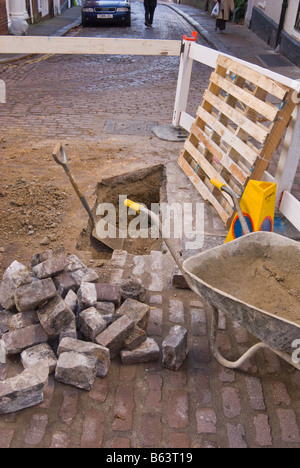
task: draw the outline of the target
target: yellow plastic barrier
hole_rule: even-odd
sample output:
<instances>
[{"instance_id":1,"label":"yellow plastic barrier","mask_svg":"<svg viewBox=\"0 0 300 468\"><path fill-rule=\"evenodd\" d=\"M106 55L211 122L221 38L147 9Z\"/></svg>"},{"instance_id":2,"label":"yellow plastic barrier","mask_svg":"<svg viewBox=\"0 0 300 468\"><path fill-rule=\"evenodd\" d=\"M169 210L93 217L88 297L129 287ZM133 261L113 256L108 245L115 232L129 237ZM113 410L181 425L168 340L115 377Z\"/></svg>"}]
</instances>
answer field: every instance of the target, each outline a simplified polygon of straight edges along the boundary
<instances>
[{"instance_id":1,"label":"yellow plastic barrier","mask_svg":"<svg viewBox=\"0 0 300 468\"><path fill-rule=\"evenodd\" d=\"M240 205L250 230L250 232L263 231L273 232L276 195L276 184L272 183L250 180L247 185L240 202ZM242 236L243 232L238 216L236 215L233 220L232 224L225 243L229 242Z\"/></svg>"}]
</instances>

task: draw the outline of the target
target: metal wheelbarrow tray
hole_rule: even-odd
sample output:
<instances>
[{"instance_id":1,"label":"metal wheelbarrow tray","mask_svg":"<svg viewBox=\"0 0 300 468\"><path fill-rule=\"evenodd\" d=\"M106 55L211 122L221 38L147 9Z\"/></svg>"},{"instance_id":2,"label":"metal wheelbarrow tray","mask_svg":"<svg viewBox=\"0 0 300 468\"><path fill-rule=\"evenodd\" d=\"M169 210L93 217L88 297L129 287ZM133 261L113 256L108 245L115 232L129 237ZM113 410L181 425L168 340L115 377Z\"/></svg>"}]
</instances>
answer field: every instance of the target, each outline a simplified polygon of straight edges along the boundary
<instances>
[{"instance_id":1,"label":"metal wheelbarrow tray","mask_svg":"<svg viewBox=\"0 0 300 468\"><path fill-rule=\"evenodd\" d=\"M125 200L125 205L134 210L146 214L158 228L174 259L192 290L206 300L212 307L211 347L214 357L224 366L233 369L238 368L260 349L270 349L300 371L300 365L293 357L292 352L294 340L300 341L300 243L276 234L268 232L258 232L250 233L229 243L211 249L183 261L181 256L175 251L168 237L164 232L159 217L142 205L129 200ZM252 334L262 341L251 348L239 359L235 362L230 362L222 357L217 347L216 340L218 331L219 311L229 315L231 319L245 328ZM251 288L251 277L242 288L241 278L245 276L251 264L258 260L268 259L262 267L263 274L259 288L263 303L265 302L263 296L268 287L268 278L273 278L277 282L273 286L274 296L279 296L278 304L274 308L275 314L272 310L264 310L261 305L254 303L259 300L257 291L253 290L249 302L237 297L244 294L247 289ZM228 284L235 284L237 294L233 295L220 288L225 274L223 267L224 263L227 267ZM231 272L237 259L239 263L239 275L237 279L231 278ZM275 256L280 260L278 265L273 266L272 261ZM214 271L214 282L209 282L210 271ZM291 301L285 300L291 296Z\"/></svg>"},{"instance_id":2,"label":"metal wheelbarrow tray","mask_svg":"<svg viewBox=\"0 0 300 468\"><path fill-rule=\"evenodd\" d=\"M300 292L293 288L289 289L285 284L286 277L293 278L293 284L297 284L300 290L300 243L273 233L255 232L228 243L194 256L183 262L182 269L193 291L200 295L211 305L213 310L212 333L211 337L213 353L217 360L227 367L236 368L240 366L261 348L270 349L298 369L300 369L299 363L293 361L290 352L293 348L293 342L300 339ZM261 277L260 289L267 292L268 284L268 276L278 285L276 293L282 296L282 305L287 301L288 305L290 296L293 310L281 310L280 303L275 315L271 310L265 310L256 304L257 300L255 289L252 294L253 298L246 302L236 297L217 285L218 281L210 283L208 277L209 268L214 269L219 276L220 284L225 283L221 280L224 273L222 269L222 262L228 262L227 276L230 283L230 269L237 259L242 267L240 273L241 279L246 273L250 262L264 257L271 261L276 250L283 259L288 259L285 263L285 271L281 271L279 276L271 278L275 274L270 268L265 268L266 275ZM216 345L216 338L218 326L218 311L226 313L236 322L245 328L262 341L249 350L242 358L233 363L228 361L221 356ZM236 286L240 288L240 281ZM290 318L295 316L295 321ZM243 296L242 290L239 295Z\"/></svg>"}]
</instances>

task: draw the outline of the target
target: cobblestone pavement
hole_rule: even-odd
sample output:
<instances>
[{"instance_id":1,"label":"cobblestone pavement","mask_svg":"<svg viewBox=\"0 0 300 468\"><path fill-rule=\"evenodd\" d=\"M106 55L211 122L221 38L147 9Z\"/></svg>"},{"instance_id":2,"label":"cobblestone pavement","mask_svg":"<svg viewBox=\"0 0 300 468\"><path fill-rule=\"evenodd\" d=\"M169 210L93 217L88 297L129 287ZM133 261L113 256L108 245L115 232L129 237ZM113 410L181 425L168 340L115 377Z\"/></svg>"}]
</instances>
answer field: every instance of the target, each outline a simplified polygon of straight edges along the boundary
<instances>
[{"instance_id":1,"label":"cobblestone pavement","mask_svg":"<svg viewBox=\"0 0 300 468\"><path fill-rule=\"evenodd\" d=\"M102 280L115 284L129 276L141 279L148 290L146 302L152 307L148 332L160 345L173 325L180 324L188 328L189 355L182 367L175 372L162 367L161 362L137 365L123 366L118 357L114 359L108 374L104 379L97 379L91 391L87 392L59 383L50 377L43 404L17 413L0 416L0 448L69 447L133 448L142 447L165 448L225 448L300 447L300 373L270 352L261 351L240 371L231 371L220 366L211 355L209 333L211 318L209 307L191 291L172 289L170 279L174 264L169 254L154 251L147 255L131 255L124 251L117 251L107 266L98 269ZM182 145L157 142L147 133L146 122L171 123L178 69L178 58L91 57L52 56L36 57L0 67L1 77L8 85L8 102L0 110L3 163L6 172L0 175L1 190L7 182L10 170L17 181L27 169L30 178L50 179L62 187L64 179L49 166L53 141L60 138L69 143L72 164L76 162L76 150L83 152L86 166L74 165L80 172L79 181L90 195L95 185L95 178L101 164L101 176L112 175L161 162L176 161ZM191 32L191 28L166 7L158 6L155 30L145 30L142 25L142 5L134 2L133 31L139 37L163 37L178 39ZM232 322L229 317L221 316L219 324L218 345L228 359L237 359L255 340L245 329ZM202 202L193 191L189 189L185 177L174 162L168 165L167 192L169 202ZM197 64L194 69L189 108L192 114L200 101L210 70ZM15 358L0 366L0 380L11 377L21 370L19 359ZM221 223L206 211L206 232L221 237L224 233ZM82 214L76 200L68 193L69 208L74 210L66 224L68 228ZM113 30L91 28L84 30L80 28L77 35L111 35ZM17 243L10 243L1 264L13 261ZM28 258L35 253L35 238L23 238L18 241L28 247ZM72 231L74 247L83 222L79 220ZM33 148L31 157L19 157L19 147L24 151L26 147ZM13 233L8 233L6 239L0 236L1 246L8 244ZM134 152L124 160L122 146ZM131 36L131 29L120 32L126 37ZM61 235L59 241L68 242L67 234ZM84 169L91 171L87 177L82 176ZM108 133L118 128L119 134Z\"/></svg>"}]
</instances>

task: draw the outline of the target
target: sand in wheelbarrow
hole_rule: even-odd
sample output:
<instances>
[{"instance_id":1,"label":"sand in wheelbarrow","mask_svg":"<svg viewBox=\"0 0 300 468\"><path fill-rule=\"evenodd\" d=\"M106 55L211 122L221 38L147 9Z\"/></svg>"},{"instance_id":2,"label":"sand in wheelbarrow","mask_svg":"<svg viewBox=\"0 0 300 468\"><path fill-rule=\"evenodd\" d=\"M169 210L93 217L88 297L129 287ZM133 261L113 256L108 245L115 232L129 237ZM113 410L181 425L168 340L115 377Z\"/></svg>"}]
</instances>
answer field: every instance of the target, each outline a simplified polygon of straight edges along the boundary
<instances>
[{"instance_id":1,"label":"sand in wheelbarrow","mask_svg":"<svg viewBox=\"0 0 300 468\"><path fill-rule=\"evenodd\" d=\"M195 274L211 286L224 292L250 305L300 325L300 259L299 250L293 247L281 249L269 247L267 251L259 248L246 251L236 256L230 256L229 252L224 252L216 258L211 258L203 262Z\"/></svg>"}]
</instances>

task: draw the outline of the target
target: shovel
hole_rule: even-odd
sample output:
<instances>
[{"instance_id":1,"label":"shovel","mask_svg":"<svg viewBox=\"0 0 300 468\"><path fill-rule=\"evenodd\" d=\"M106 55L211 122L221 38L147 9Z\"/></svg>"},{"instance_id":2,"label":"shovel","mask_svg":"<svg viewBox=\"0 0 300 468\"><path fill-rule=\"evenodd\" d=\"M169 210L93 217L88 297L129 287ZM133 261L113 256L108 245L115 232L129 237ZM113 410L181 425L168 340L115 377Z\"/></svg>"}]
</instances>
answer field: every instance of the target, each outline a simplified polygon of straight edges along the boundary
<instances>
[{"instance_id":1,"label":"shovel","mask_svg":"<svg viewBox=\"0 0 300 468\"><path fill-rule=\"evenodd\" d=\"M95 219L85 197L82 193L69 168L65 151L61 143L57 143L53 151L52 155L55 161L58 165L62 166L66 173L75 191L81 202L88 214L91 220L93 229L92 232L92 236L99 241L104 244L108 247L113 250L123 250L124 239L122 239L117 235L116 239L108 238L101 238L97 235ZM118 229L117 232L118 235Z\"/></svg>"}]
</instances>

